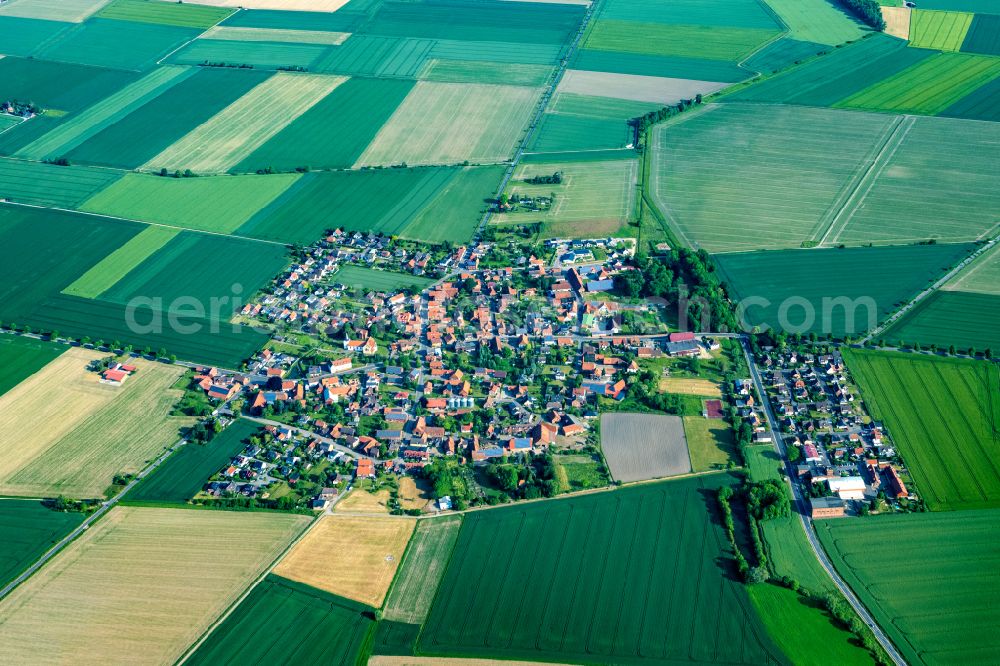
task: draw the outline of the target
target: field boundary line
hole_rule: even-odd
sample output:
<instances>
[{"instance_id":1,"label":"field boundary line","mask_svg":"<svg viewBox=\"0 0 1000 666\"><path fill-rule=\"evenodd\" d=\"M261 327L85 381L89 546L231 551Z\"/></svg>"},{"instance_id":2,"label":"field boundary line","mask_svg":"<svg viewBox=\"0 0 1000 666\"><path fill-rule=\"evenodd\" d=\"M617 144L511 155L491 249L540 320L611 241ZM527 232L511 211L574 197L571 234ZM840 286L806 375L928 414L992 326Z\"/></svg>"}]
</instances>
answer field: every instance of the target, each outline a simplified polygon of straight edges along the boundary
<instances>
[{"instance_id":1,"label":"field boundary line","mask_svg":"<svg viewBox=\"0 0 1000 666\"><path fill-rule=\"evenodd\" d=\"M880 149L863 172L854 176L842 192L846 191L848 195L818 241L818 246L825 246L831 233L837 229L837 233L831 242L836 243L857 211L869 194L915 124L917 118L908 115L898 117L887 131ZM842 218L844 222L836 229Z\"/></svg>"}]
</instances>

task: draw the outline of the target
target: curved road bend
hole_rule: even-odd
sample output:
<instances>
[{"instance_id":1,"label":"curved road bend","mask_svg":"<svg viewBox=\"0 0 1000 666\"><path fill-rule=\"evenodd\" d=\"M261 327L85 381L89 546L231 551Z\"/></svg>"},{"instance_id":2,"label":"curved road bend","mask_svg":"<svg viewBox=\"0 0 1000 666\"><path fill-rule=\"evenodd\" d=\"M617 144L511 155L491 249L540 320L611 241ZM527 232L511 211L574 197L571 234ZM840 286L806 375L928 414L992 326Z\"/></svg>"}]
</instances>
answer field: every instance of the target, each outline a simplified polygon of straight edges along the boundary
<instances>
[{"instance_id":1,"label":"curved road bend","mask_svg":"<svg viewBox=\"0 0 1000 666\"><path fill-rule=\"evenodd\" d=\"M777 426L777 420L773 413L758 370L754 362L747 339L743 337L741 342L754 384L761 399L772 438L786 468L786 475L799 511L799 516L813 552L836 586L855 611L868 626L885 651L897 666L906 666L906 661L898 651L851 589L836 571L819 542L812 526L812 520L809 516L809 505L798 484L791 482L794 477L792 466L787 457L784 443L780 436L780 430Z\"/></svg>"}]
</instances>

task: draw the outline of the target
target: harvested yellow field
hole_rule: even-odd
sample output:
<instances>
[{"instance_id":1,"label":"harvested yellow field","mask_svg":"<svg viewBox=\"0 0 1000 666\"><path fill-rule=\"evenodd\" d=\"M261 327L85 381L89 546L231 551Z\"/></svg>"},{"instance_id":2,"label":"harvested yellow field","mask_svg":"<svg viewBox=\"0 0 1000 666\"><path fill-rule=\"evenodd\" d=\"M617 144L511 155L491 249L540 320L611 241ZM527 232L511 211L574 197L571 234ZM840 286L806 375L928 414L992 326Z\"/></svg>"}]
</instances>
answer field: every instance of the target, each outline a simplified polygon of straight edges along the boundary
<instances>
[{"instance_id":1,"label":"harvested yellow field","mask_svg":"<svg viewBox=\"0 0 1000 666\"><path fill-rule=\"evenodd\" d=\"M417 657L405 656L384 656L376 655L369 658L368 666L540 666L539 662L462 658ZM545 666L571 666L567 664L546 663Z\"/></svg>"},{"instance_id":2,"label":"harvested yellow field","mask_svg":"<svg viewBox=\"0 0 1000 666\"><path fill-rule=\"evenodd\" d=\"M390 492L386 489L378 490L374 494L363 488L355 488L334 506L334 511L338 512L359 513L388 514L389 510L388 505L390 498Z\"/></svg>"},{"instance_id":3,"label":"harvested yellow field","mask_svg":"<svg viewBox=\"0 0 1000 666\"><path fill-rule=\"evenodd\" d=\"M6 664L172 664L224 612L302 530L310 519L304 516L270 513L239 513L177 509L117 507L0 603L0 651Z\"/></svg>"},{"instance_id":4,"label":"harvested yellow field","mask_svg":"<svg viewBox=\"0 0 1000 666\"><path fill-rule=\"evenodd\" d=\"M886 25L885 33L905 40L909 40L910 28L911 9L904 7L890 7L884 6L880 8Z\"/></svg>"},{"instance_id":5,"label":"harvested yellow field","mask_svg":"<svg viewBox=\"0 0 1000 666\"><path fill-rule=\"evenodd\" d=\"M665 378L660 381L659 390L671 393L712 397L721 397L721 389L717 384L708 380L695 378Z\"/></svg>"},{"instance_id":6,"label":"harvested yellow field","mask_svg":"<svg viewBox=\"0 0 1000 666\"><path fill-rule=\"evenodd\" d=\"M388 517L360 517L329 515L321 518L319 523L284 557L274 570L275 574L376 607L381 607L416 523L414 519Z\"/></svg>"},{"instance_id":7,"label":"harvested yellow field","mask_svg":"<svg viewBox=\"0 0 1000 666\"><path fill-rule=\"evenodd\" d=\"M144 165L144 169L190 170L200 173L224 172L237 164L321 100L347 79L347 77L279 72L255 87L207 121L190 132Z\"/></svg>"},{"instance_id":8,"label":"harvested yellow field","mask_svg":"<svg viewBox=\"0 0 1000 666\"><path fill-rule=\"evenodd\" d=\"M61 494L78 498L101 497L116 473L136 473L161 452L177 441L180 428L193 423L193 418L167 416L183 392L170 388L183 373L185 368L140 360L132 361L138 370L119 387L100 383L99 374L86 370L88 363L109 355L73 347L0 398L0 429L5 435L0 441L0 494L51 497Z\"/></svg>"},{"instance_id":9,"label":"harvested yellow field","mask_svg":"<svg viewBox=\"0 0 1000 666\"><path fill-rule=\"evenodd\" d=\"M426 505L433 497L430 484L426 479L416 479L410 476L406 476L399 479L399 497L400 503L404 509L423 509Z\"/></svg>"}]
</instances>

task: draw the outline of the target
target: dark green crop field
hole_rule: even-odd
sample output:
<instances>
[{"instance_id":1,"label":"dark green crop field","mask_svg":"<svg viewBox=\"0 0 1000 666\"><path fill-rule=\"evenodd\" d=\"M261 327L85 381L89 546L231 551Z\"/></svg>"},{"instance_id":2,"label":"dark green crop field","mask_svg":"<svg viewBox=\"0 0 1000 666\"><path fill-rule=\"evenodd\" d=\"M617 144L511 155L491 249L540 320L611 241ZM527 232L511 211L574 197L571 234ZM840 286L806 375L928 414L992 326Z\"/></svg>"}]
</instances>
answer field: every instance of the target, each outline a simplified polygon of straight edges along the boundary
<instances>
[{"instance_id":1,"label":"dark green crop field","mask_svg":"<svg viewBox=\"0 0 1000 666\"><path fill-rule=\"evenodd\" d=\"M749 327L761 325L806 333L811 331L856 336L872 328L869 313L874 314L874 322L880 321L897 309L901 303L912 298L971 252L974 246L970 244L939 244L860 248L786 250L719 254L715 256L723 279L731 286L731 293L737 304L745 300L745 320ZM831 299L845 299L853 301L845 308Z\"/></svg>"},{"instance_id":2,"label":"dark green crop field","mask_svg":"<svg viewBox=\"0 0 1000 666\"><path fill-rule=\"evenodd\" d=\"M781 662L783 658L769 639L743 588L736 580L717 508L716 489L734 480L725 474L631 487L573 498L466 514L453 555L418 643L419 654L592 663L668 664L693 663L762 664Z\"/></svg>"},{"instance_id":3,"label":"dark green crop field","mask_svg":"<svg viewBox=\"0 0 1000 666\"><path fill-rule=\"evenodd\" d=\"M943 116L992 121L1000 121L1000 77L979 88L958 101L939 114Z\"/></svg>"},{"instance_id":4,"label":"dark green crop field","mask_svg":"<svg viewBox=\"0 0 1000 666\"><path fill-rule=\"evenodd\" d=\"M974 17L961 47L961 51L990 55L1000 55L1000 14L976 14ZM1000 11L999 5L996 11Z\"/></svg>"},{"instance_id":5,"label":"dark green crop field","mask_svg":"<svg viewBox=\"0 0 1000 666\"><path fill-rule=\"evenodd\" d=\"M128 70L141 70L153 65L155 61L199 34L200 29L108 19L93 18L84 23L75 25L32 55L39 58Z\"/></svg>"},{"instance_id":6,"label":"dark green crop field","mask_svg":"<svg viewBox=\"0 0 1000 666\"><path fill-rule=\"evenodd\" d=\"M1 499L0 504L0 543L4 544L0 551L0 586L4 585L21 573L57 542L83 521L84 515L80 513L62 513L53 511L43 506L41 502L33 500Z\"/></svg>"},{"instance_id":7,"label":"dark green crop field","mask_svg":"<svg viewBox=\"0 0 1000 666\"><path fill-rule=\"evenodd\" d=\"M1000 441L1000 370L994 363L891 352L849 350L845 358L857 381L873 418L883 421L916 482L918 493L932 510L978 509L1000 506L1000 463L996 456Z\"/></svg>"},{"instance_id":8,"label":"dark green crop field","mask_svg":"<svg viewBox=\"0 0 1000 666\"><path fill-rule=\"evenodd\" d=\"M819 537L835 566L889 636L908 663L916 665L960 665L993 663L1000 649L1000 610L995 601L1000 592L1000 553L995 538L1000 531L1000 510L979 510L935 514L931 513L877 517L867 520L829 520L816 522Z\"/></svg>"},{"instance_id":9,"label":"dark green crop field","mask_svg":"<svg viewBox=\"0 0 1000 666\"><path fill-rule=\"evenodd\" d=\"M0 58L0 77L4 97L8 99L30 100L45 109L53 109L69 113L81 110L116 91L139 77L136 73L68 63L50 62L42 60L11 57Z\"/></svg>"},{"instance_id":10,"label":"dark green crop field","mask_svg":"<svg viewBox=\"0 0 1000 666\"><path fill-rule=\"evenodd\" d=\"M268 575L205 640L186 663L193 664L245 664L249 663L320 664L331 666L355 666L364 651L369 650L374 624L366 606L274 575Z\"/></svg>"},{"instance_id":11,"label":"dark green crop field","mask_svg":"<svg viewBox=\"0 0 1000 666\"><path fill-rule=\"evenodd\" d=\"M66 350L66 346L37 339L4 335L0 339L0 396L5 393L25 379L39 370Z\"/></svg>"},{"instance_id":12,"label":"dark green crop field","mask_svg":"<svg viewBox=\"0 0 1000 666\"><path fill-rule=\"evenodd\" d=\"M1000 350L1000 296L988 294L938 290L926 298L892 325L883 335L888 341L912 343L917 342L926 346L936 344L942 347L953 345L963 350L974 347L980 351L991 348L995 351Z\"/></svg>"},{"instance_id":13,"label":"dark green crop field","mask_svg":"<svg viewBox=\"0 0 1000 666\"><path fill-rule=\"evenodd\" d=\"M0 158L0 197L16 202L65 208L74 208L94 194L108 186L122 176L119 172L83 166L63 166L12 159Z\"/></svg>"},{"instance_id":14,"label":"dark green crop field","mask_svg":"<svg viewBox=\"0 0 1000 666\"><path fill-rule=\"evenodd\" d=\"M240 453L246 446L246 440L260 429L259 424L240 418L206 444L186 444L133 488L127 496L127 502L183 503L189 500L201 490L206 480L228 464L231 458Z\"/></svg>"}]
</instances>

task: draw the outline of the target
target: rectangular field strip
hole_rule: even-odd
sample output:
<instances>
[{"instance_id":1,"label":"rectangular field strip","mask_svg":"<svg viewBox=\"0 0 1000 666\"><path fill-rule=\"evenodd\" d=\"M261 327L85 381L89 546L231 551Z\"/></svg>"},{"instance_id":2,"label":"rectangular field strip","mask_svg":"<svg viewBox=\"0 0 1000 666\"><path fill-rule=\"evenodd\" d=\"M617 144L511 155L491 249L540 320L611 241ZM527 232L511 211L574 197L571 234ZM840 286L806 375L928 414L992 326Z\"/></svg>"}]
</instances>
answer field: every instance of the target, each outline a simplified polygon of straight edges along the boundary
<instances>
[{"instance_id":1,"label":"rectangular field strip","mask_svg":"<svg viewBox=\"0 0 1000 666\"><path fill-rule=\"evenodd\" d=\"M88 298L96 298L116 283L177 235L181 230L167 227L150 226L118 248L64 289L62 293Z\"/></svg>"},{"instance_id":2,"label":"rectangular field strip","mask_svg":"<svg viewBox=\"0 0 1000 666\"><path fill-rule=\"evenodd\" d=\"M461 515L419 520L417 526L385 603L384 613L387 620L419 625L423 623L430 609L440 582L450 559L462 522Z\"/></svg>"},{"instance_id":3,"label":"rectangular field strip","mask_svg":"<svg viewBox=\"0 0 1000 666\"><path fill-rule=\"evenodd\" d=\"M973 14L964 12L953 12L931 11L920 9L911 10L911 15L909 39L911 46L946 51L957 51L961 49L973 19Z\"/></svg>"}]
</instances>

